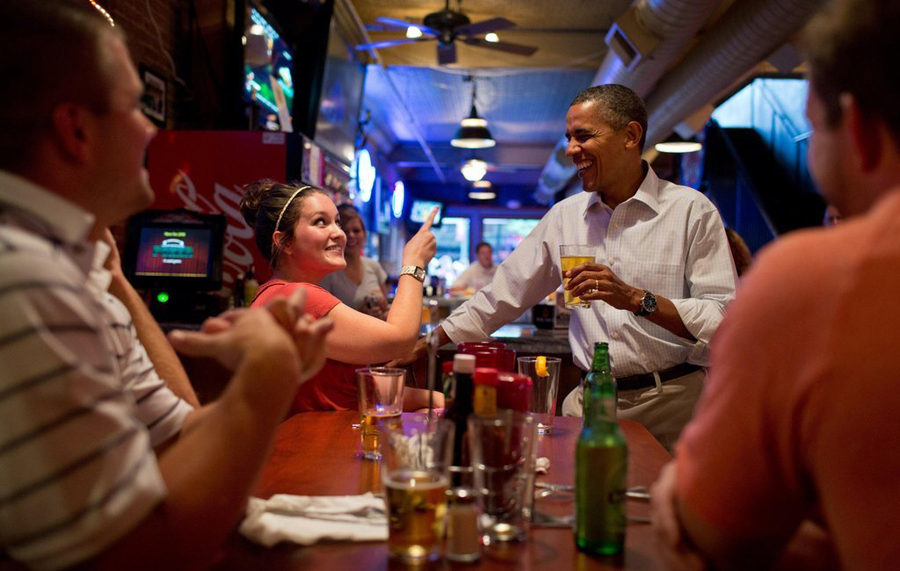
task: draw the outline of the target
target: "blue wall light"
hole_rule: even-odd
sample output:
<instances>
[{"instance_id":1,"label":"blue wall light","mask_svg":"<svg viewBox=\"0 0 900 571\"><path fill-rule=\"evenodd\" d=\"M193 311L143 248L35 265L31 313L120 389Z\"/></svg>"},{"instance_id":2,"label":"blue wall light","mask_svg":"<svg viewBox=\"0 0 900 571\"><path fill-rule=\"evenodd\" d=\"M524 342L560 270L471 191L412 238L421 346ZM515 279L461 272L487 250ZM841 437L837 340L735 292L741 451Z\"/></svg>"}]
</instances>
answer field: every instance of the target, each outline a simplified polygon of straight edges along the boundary
<instances>
[{"instance_id":1,"label":"blue wall light","mask_svg":"<svg viewBox=\"0 0 900 571\"><path fill-rule=\"evenodd\" d=\"M376 179L376 169L372 164L371 157L367 149L363 149L358 153L356 164L356 178L361 202L368 203L371 198Z\"/></svg>"},{"instance_id":2,"label":"blue wall light","mask_svg":"<svg viewBox=\"0 0 900 571\"><path fill-rule=\"evenodd\" d=\"M403 181L396 181L393 192L391 199L391 207L394 218L401 218L403 212L405 197L405 187Z\"/></svg>"}]
</instances>

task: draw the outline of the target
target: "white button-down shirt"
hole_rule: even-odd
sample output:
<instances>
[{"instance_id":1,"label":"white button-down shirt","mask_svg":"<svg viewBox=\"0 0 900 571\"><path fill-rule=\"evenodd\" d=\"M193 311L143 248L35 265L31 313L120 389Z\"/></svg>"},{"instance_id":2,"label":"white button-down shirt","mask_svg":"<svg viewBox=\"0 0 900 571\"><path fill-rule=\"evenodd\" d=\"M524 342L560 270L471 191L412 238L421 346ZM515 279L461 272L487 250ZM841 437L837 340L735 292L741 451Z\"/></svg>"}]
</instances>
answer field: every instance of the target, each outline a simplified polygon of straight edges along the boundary
<instances>
[{"instance_id":1,"label":"white button-down shirt","mask_svg":"<svg viewBox=\"0 0 900 571\"><path fill-rule=\"evenodd\" d=\"M478 292L443 322L443 329L454 342L482 340L557 289L562 282L559 251L560 244L584 244L596 247L595 261L606 265L626 283L670 299L696 342L691 342L627 310L618 310L601 301L593 301L590 308L573 308L568 330L575 364L584 370L590 370L594 342L609 342L612 371L617 377L662 370L686 362L706 366L708 358L708 345L734 295L737 278L720 215L710 200L695 190L659 179L651 168L634 196L611 209L594 193L582 192L555 205L498 269L491 285Z\"/></svg>"}]
</instances>

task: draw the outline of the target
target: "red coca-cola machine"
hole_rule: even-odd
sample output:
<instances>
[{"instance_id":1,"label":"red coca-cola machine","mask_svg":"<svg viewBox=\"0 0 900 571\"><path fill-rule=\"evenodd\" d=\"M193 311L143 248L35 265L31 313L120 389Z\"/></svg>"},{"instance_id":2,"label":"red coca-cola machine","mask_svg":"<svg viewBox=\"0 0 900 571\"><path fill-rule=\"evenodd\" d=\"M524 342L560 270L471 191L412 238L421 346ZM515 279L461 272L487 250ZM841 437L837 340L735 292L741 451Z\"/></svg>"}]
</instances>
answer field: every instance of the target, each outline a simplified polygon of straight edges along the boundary
<instances>
[{"instance_id":1,"label":"red coca-cola machine","mask_svg":"<svg viewBox=\"0 0 900 571\"><path fill-rule=\"evenodd\" d=\"M151 185L157 195L153 208L166 210L182 208L206 214L225 214L227 222L223 245L222 274L223 289L231 290L239 273L246 274L252 265L258 280L263 281L272 274L268 263L256 248L253 230L242 217L239 207L243 185L264 178L280 181L286 180L288 167L287 134L278 132L242 131L167 131L163 130L149 145L147 162Z\"/></svg>"}]
</instances>

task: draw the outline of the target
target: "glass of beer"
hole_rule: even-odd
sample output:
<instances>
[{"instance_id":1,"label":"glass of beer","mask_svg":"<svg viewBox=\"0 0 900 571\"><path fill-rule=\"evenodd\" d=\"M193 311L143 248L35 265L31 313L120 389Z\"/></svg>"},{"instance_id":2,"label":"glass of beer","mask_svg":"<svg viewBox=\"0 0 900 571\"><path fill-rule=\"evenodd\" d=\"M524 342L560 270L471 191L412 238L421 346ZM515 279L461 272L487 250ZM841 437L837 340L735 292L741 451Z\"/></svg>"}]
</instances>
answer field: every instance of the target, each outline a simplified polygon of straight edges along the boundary
<instances>
[{"instance_id":1,"label":"glass of beer","mask_svg":"<svg viewBox=\"0 0 900 571\"><path fill-rule=\"evenodd\" d=\"M406 417L401 424L386 427L381 440L382 462L381 470L389 521L389 535L388 544L390 556L407 564L417 565L440 558L446 514L446 493L450 483L449 472L452 457L453 423L443 419L429 420L423 414Z\"/></svg>"},{"instance_id":2,"label":"glass of beer","mask_svg":"<svg viewBox=\"0 0 900 571\"><path fill-rule=\"evenodd\" d=\"M356 370L358 385L358 400L361 422L360 426L362 449L362 457L371 460L379 460L381 456L379 449L380 432L387 426L399 424L402 407L406 373L404 369L376 367Z\"/></svg>"},{"instance_id":3,"label":"glass of beer","mask_svg":"<svg viewBox=\"0 0 900 571\"><path fill-rule=\"evenodd\" d=\"M563 273L581 264L595 261L596 247L585 245L560 245L560 261L561 269ZM564 289L565 302L565 306L571 308L577 307L590 308L590 302L582 300L580 297L573 296L570 290ZM568 283L570 278L563 278L563 282L564 288Z\"/></svg>"}]
</instances>

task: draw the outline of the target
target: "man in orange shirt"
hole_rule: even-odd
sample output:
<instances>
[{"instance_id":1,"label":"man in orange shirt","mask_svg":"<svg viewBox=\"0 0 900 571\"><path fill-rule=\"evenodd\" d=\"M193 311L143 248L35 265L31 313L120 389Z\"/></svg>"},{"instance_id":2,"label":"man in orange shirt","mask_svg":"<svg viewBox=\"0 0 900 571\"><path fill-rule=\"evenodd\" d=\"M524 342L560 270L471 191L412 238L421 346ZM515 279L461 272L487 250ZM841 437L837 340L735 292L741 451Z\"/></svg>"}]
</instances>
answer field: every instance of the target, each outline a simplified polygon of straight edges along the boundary
<instances>
[{"instance_id":1,"label":"man in orange shirt","mask_svg":"<svg viewBox=\"0 0 900 571\"><path fill-rule=\"evenodd\" d=\"M900 121L900 34L900 4L894 0L839 0L811 23L806 43L811 72L807 114L814 129L809 148L809 166L822 195L848 219L835 228L796 232L761 254L713 341L708 387L678 447L676 461L665 468L653 490L654 519L663 552L671 568L763 569L776 564L792 568L832 566L859 570L897 569L900 564L900 543L893 537L900 525L900 446L893 434L900 405L900 338L895 331L900 318Z\"/></svg>"}]
</instances>

